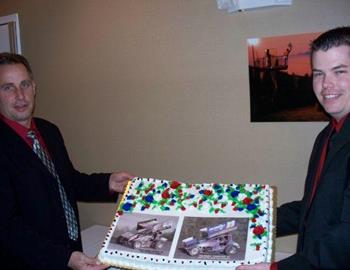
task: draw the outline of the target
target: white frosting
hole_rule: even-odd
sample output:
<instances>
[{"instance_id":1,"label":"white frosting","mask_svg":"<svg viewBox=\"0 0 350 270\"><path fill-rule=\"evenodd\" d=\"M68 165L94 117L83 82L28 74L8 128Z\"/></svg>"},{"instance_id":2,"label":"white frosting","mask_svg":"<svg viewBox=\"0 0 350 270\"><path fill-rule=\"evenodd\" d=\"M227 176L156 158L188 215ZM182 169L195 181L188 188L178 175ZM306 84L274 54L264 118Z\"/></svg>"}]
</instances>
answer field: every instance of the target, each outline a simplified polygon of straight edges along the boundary
<instances>
[{"instance_id":1,"label":"white frosting","mask_svg":"<svg viewBox=\"0 0 350 270\"><path fill-rule=\"evenodd\" d=\"M251 264L271 261L273 240L273 190L270 186L249 184L243 185L203 184L191 185L163 180L135 178L131 181L131 186L124 196L109 230L98 256L102 262L115 266L130 269L151 270L162 269L214 269L218 270L231 269L242 264ZM185 239L180 238L182 228L190 218L196 220L208 220L221 224L220 220L232 220L247 224L245 233L246 241L239 247L245 250L244 258L236 259L231 259L227 256L211 254L208 259L204 256L197 257L179 256L179 243ZM116 245L111 238L121 234L123 224L131 225L125 221L135 217L135 220L147 220L150 216L161 220L168 218L177 221L174 227L173 239L169 250L161 254L128 248Z\"/></svg>"}]
</instances>

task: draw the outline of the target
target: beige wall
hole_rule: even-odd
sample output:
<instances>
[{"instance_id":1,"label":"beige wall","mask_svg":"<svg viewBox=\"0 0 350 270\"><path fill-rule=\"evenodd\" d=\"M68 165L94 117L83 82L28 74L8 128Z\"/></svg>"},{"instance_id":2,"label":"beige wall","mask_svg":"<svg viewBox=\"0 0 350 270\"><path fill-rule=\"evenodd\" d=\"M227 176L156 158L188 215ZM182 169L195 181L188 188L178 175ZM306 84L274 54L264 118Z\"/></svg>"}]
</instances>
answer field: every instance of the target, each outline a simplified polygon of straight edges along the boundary
<instances>
[{"instance_id":1,"label":"beige wall","mask_svg":"<svg viewBox=\"0 0 350 270\"><path fill-rule=\"evenodd\" d=\"M36 115L46 118L58 124L66 140L66 144L76 168L87 172L126 169L142 177L173 178L188 181L228 181L271 184L278 187L278 204L301 197L308 159L315 136L326 123L250 123L249 92L246 39L252 37L292 34L327 30L332 27L349 23L350 2L346 0L294 0L292 7L267 9L231 14L217 10L216 0L0 0L0 16L19 12L23 54L32 62L38 86L37 106ZM94 224L109 224L115 208L114 204L80 204L81 221L84 227ZM293 251L296 238L290 237L278 241L278 250Z\"/></svg>"}]
</instances>

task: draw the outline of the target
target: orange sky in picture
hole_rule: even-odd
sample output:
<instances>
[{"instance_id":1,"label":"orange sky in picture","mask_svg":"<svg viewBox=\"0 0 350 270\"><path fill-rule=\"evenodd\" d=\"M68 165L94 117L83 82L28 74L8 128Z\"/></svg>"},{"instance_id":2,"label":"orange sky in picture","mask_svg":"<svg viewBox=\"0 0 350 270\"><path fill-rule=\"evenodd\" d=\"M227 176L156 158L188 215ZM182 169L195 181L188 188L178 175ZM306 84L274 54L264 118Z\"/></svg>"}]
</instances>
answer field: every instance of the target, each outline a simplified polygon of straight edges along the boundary
<instances>
[{"instance_id":1,"label":"orange sky in picture","mask_svg":"<svg viewBox=\"0 0 350 270\"><path fill-rule=\"evenodd\" d=\"M264 58L266 49L270 49L270 54L279 56L283 55L289 43L292 43L292 50L289 56L288 65L288 69L285 71L291 74L303 75L307 74L311 75L310 63L309 56L309 45L313 39L314 39L321 33L306 33L302 34L283 36L279 36L260 38L255 38L256 40L255 45L251 45L248 38L247 43L249 64L253 63L253 52L255 59Z\"/></svg>"}]
</instances>

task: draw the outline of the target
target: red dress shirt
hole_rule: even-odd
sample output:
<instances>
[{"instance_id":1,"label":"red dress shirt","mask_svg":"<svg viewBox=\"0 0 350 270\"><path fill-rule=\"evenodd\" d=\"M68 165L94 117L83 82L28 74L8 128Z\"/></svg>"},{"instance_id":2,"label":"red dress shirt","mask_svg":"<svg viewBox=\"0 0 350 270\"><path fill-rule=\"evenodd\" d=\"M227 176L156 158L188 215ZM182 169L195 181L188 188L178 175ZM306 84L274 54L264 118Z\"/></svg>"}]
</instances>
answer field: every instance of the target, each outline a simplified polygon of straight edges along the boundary
<instances>
[{"instance_id":1,"label":"red dress shirt","mask_svg":"<svg viewBox=\"0 0 350 270\"><path fill-rule=\"evenodd\" d=\"M33 144L33 140L27 137L27 132L32 129L35 133L41 145L45 151L49 154L45 143L39 131L36 126L34 119L32 119L30 128L29 129L27 128L15 121L7 118L1 114L0 115L0 119L4 122L11 128L28 144L31 149Z\"/></svg>"}]
</instances>

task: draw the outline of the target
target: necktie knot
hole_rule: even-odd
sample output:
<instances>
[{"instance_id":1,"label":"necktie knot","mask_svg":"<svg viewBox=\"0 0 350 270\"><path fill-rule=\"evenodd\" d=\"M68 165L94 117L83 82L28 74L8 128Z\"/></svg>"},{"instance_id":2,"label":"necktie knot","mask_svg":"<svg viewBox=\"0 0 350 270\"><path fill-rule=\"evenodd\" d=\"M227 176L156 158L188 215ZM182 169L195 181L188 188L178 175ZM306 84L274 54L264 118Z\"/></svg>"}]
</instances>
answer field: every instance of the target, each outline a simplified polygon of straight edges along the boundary
<instances>
[{"instance_id":1,"label":"necktie knot","mask_svg":"<svg viewBox=\"0 0 350 270\"><path fill-rule=\"evenodd\" d=\"M47 158L47 155L44 150L41 146L39 141L35 133L35 131L31 130L30 129L27 133L27 137L31 139L32 141L32 147L34 152L39 156L42 161L44 157L42 155L45 153L46 157L44 158Z\"/></svg>"},{"instance_id":2,"label":"necktie knot","mask_svg":"<svg viewBox=\"0 0 350 270\"><path fill-rule=\"evenodd\" d=\"M34 131L33 130L29 130L27 133L27 137L33 139L33 140L36 139L37 139L37 138Z\"/></svg>"}]
</instances>

